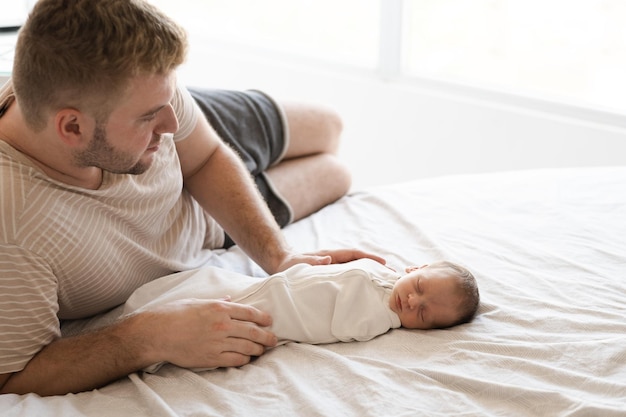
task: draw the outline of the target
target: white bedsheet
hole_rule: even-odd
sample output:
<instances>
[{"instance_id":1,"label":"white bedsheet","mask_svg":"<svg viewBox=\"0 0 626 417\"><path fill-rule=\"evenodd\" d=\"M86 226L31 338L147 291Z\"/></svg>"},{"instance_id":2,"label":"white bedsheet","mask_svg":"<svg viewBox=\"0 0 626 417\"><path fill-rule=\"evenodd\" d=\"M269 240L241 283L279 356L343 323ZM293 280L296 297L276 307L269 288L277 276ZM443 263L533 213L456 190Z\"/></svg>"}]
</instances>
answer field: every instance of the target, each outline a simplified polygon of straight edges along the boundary
<instances>
[{"instance_id":1,"label":"white bedsheet","mask_svg":"<svg viewBox=\"0 0 626 417\"><path fill-rule=\"evenodd\" d=\"M290 243L299 250L354 246L382 254L396 268L443 258L462 263L476 273L483 301L476 321L453 329L425 331L397 329L368 342L309 345L292 343L276 348L247 366L196 373L168 365L154 375L139 373L92 392L48 398L31 395L0 395L1 416L238 416L422 416L626 416L626 167L612 168L528 171L486 175L445 177L375 188L345 198L285 230ZM213 263L249 274L264 275L259 268L247 261L237 247L215 256Z\"/></svg>"}]
</instances>

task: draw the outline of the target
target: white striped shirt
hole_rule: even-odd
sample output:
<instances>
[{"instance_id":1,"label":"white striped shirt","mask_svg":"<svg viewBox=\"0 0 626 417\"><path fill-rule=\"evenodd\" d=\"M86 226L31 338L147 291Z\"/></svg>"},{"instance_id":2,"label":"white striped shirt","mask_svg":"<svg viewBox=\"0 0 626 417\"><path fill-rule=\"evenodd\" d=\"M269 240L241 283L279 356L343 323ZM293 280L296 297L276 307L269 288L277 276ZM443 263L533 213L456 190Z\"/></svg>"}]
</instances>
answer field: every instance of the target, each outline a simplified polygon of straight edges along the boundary
<instances>
[{"instance_id":1,"label":"white striped shirt","mask_svg":"<svg viewBox=\"0 0 626 417\"><path fill-rule=\"evenodd\" d=\"M143 175L123 175L104 172L102 185L97 191L75 187L50 179L22 154L4 142L0 141L0 316L0 374L20 371L39 350L61 335L59 320L86 317L109 309L124 302L137 287L153 279L176 271L199 267L207 262L211 248L223 245L223 231L201 208L183 188L183 182L174 140L184 139L195 125L199 112L187 90L178 88L172 103L181 127L174 137L164 138L151 167Z\"/></svg>"}]
</instances>

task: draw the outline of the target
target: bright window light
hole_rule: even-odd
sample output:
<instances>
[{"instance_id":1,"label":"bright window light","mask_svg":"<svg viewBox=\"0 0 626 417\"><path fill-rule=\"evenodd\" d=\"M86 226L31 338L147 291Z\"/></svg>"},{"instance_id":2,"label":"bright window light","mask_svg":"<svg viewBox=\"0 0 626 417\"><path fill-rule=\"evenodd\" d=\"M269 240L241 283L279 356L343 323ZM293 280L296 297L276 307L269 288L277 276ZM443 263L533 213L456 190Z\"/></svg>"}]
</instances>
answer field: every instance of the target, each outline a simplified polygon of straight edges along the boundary
<instances>
[{"instance_id":1,"label":"bright window light","mask_svg":"<svg viewBox=\"0 0 626 417\"><path fill-rule=\"evenodd\" d=\"M227 0L150 0L153 4L157 5L180 23L192 34L226 43L288 53L292 55L338 62L360 67L373 68L377 65L379 32L379 0Z\"/></svg>"},{"instance_id":2,"label":"bright window light","mask_svg":"<svg viewBox=\"0 0 626 417\"><path fill-rule=\"evenodd\" d=\"M388 79L409 80L418 77L428 77L571 103L626 111L626 1L622 0L267 0L150 0L186 27L193 39L210 40L235 48L242 45L259 52L275 51L296 58L306 57L375 71Z\"/></svg>"},{"instance_id":3,"label":"bright window light","mask_svg":"<svg viewBox=\"0 0 626 417\"><path fill-rule=\"evenodd\" d=\"M412 75L431 76L461 81L518 92L599 106L626 109L626 84L623 77L626 71L626 2L618 0L413 0L405 2L406 38L404 53L405 71Z\"/></svg>"},{"instance_id":4,"label":"bright window light","mask_svg":"<svg viewBox=\"0 0 626 417\"><path fill-rule=\"evenodd\" d=\"M29 0L16 0L18 1L6 2L0 6L1 13L0 14L0 29L11 28L21 26L25 21L29 8Z\"/></svg>"}]
</instances>

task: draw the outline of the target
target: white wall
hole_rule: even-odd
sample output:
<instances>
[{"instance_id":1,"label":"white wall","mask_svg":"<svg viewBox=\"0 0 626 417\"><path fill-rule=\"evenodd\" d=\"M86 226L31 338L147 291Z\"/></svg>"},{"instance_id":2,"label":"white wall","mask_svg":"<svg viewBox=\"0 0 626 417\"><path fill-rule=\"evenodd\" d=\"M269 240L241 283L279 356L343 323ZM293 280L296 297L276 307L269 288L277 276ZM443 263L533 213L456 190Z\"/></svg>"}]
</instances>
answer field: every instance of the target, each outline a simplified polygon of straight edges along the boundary
<instances>
[{"instance_id":1,"label":"white wall","mask_svg":"<svg viewBox=\"0 0 626 417\"><path fill-rule=\"evenodd\" d=\"M192 48L189 60L182 72L183 79L191 84L213 87L263 89L278 97L314 101L332 105L342 114L345 125L341 155L353 171L355 188L438 175L553 167L616 165L626 163L626 116L491 92L426 80L413 84L383 81L371 75L344 69L324 69L316 63L302 61L289 63L279 57L263 57L252 51L233 53L221 47L192 39Z\"/></svg>"}]
</instances>

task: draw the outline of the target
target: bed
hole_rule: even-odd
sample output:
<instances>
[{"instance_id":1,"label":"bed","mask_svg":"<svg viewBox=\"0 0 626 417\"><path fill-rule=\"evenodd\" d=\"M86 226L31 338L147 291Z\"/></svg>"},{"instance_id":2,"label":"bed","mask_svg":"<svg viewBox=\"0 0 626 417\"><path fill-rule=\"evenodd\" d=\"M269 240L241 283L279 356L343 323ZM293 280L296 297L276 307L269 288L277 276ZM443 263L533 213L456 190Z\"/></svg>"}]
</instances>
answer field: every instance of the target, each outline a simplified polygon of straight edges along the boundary
<instances>
[{"instance_id":1,"label":"bed","mask_svg":"<svg viewBox=\"0 0 626 417\"><path fill-rule=\"evenodd\" d=\"M475 273L483 299L477 318L471 323L449 329L425 331L396 329L367 342L314 345L291 343L278 347L244 367L197 372L166 365L156 374L136 373L102 388L80 394L43 398L33 395L0 395L0 408L2 416L289 416L626 416L626 167L533 170L432 178L370 188L353 193L308 218L287 227L285 233L290 243L300 251L338 247L357 247L383 255L394 268L443 258L464 264ZM263 277L264 273L236 247L215 253L211 264ZM64 330L69 334L81 327L110 319L111 314L93 320L68 324Z\"/></svg>"}]
</instances>

